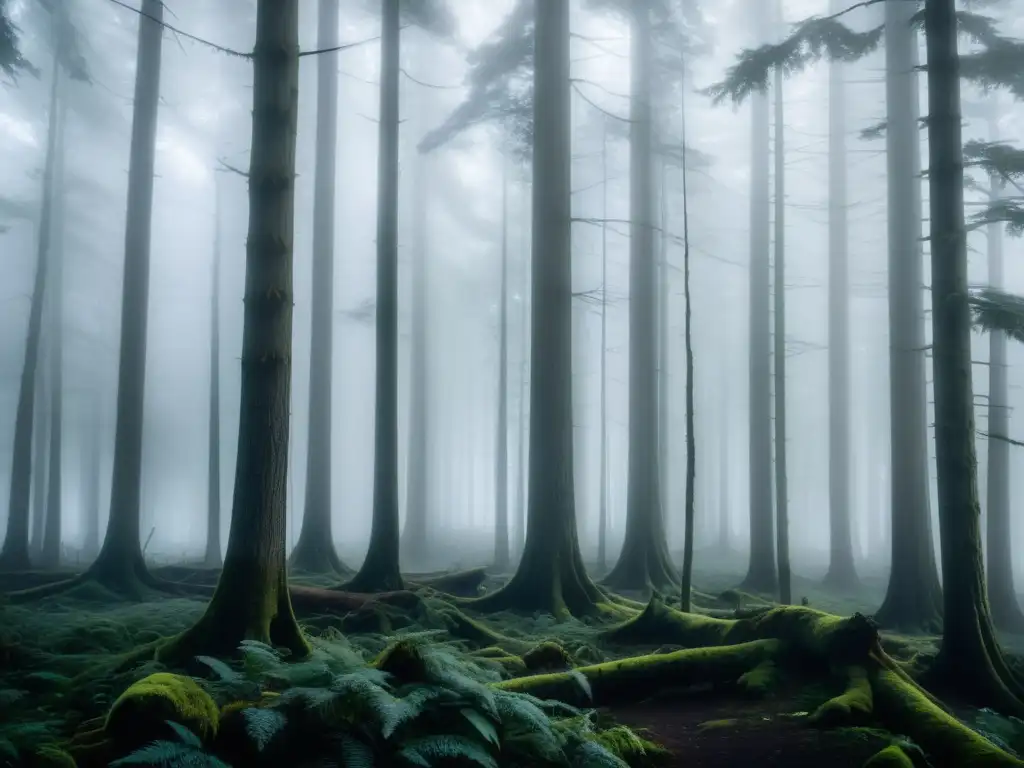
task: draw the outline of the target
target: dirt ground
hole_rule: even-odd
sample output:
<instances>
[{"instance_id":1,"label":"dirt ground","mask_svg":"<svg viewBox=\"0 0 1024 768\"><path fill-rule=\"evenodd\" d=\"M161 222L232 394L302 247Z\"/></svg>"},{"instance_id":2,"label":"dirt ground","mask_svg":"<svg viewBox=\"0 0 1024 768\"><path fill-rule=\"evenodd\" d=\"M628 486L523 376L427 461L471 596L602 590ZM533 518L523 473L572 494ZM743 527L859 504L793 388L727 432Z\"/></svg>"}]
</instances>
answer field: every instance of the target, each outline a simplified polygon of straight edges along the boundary
<instances>
[{"instance_id":1,"label":"dirt ground","mask_svg":"<svg viewBox=\"0 0 1024 768\"><path fill-rule=\"evenodd\" d=\"M761 701L753 701L728 697L671 702L654 702L609 709L608 713L617 721L632 727L646 729L648 737L671 752L673 757L665 764L671 768L811 768L859 768L874 754L887 745L886 741L871 733L849 730L821 730L808 726L805 715L797 715L806 704L793 697L784 697Z\"/></svg>"}]
</instances>

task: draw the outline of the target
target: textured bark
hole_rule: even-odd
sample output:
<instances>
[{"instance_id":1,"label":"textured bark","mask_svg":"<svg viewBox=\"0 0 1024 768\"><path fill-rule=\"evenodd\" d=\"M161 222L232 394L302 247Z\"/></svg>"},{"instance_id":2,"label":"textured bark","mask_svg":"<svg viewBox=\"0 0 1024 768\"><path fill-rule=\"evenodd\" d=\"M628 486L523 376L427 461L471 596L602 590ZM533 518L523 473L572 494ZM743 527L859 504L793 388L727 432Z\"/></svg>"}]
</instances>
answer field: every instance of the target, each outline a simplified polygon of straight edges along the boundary
<instances>
[{"instance_id":1,"label":"textured bark","mask_svg":"<svg viewBox=\"0 0 1024 768\"><path fill-rule=\"evenodd\" d=\"M40 449L48 432L34 429L37 412L36 397L41 388L42 371L38 369L43 331L43 311L47 293L53 208L53 192L59 119L58 91L60 76L55 53L51 88L39 231L37 242L37 257L15 423L6 536L0 554L0 571L27 570L30 566L29 534L30 522L30 499L34 494L36 517L41 523L44 507L42 478L45 453ZM41 547L42 527L33 525L33 547Z\"/></svg>"},{"instance_id":2,"label":"textured bark","mask_svg":"<svg viewBox=\"0 0 1024 768\"><path fill-rule=\"evenodd\" d=\"M92 399L91 412L89 420L89 428L85 435L84 455L82 465L86 474L84 482L84 513L85 531L83 547L86 557L93 558L97 555L100 545L101 481L103 441L102 399L98 385Z\"/></svg>"},{"instance_id":3,"label":"textured bark","mask_svg":"<svg viewBox=\"0 0 1024 768\"><path fill-rule=\"evenodd\" d=\"M770 326L770 279L769 260L770 238L769 159L770 124L767 96L763 92L752 95L751 146L750 267L749 272L749 481L750 549L748 571L741 585L745 590L774 594L777 585L774 540L772 485L772 452ZM764 0L752 0L755 29L767 26L768 16Z\"/></svg>"},{"instance_id":4,"label":"textured bark","mask_svg":"<svg viewBox=\"0 0 1024 768\"><path fill-rule=\"evenodd\" d=\"M49 303L50 344L48 348L50 388L49 394L50 422L46 514L39 564L44 568L57 568L60 564L62 549L63 436L64 377L63 373L64 309L64 288L65 156L66 104L58 97L58 117L54 172L49 270L50 268Z\"/></svg>"},{"instance_id":5,"label":"textured bark","mask_svg":"<svg viewBox=\"0 0 1024 768\"><path fill-rule=\"evenodd\" d=\"M604 582L613 588L640 590L669 588L679 583L668 553L661 496L658 440L657 269L652 152L653 131L651 85L653 47L649 7L641 3L632 5L631 20L630 180L630 213L631 227L629 269L630 277L629 326L629 407L626 524L625 537L618 561Z\"/></svg>"},{"instance_id":6,"label":"textured bark","mask_svg":"<svg viewBox=\"0 0 1024 768\"><path fill-rule=\"evenodd\" d=\"M670 272L668 262L668 239L666 235L668 225L667 164L660 163L660 182L657 186L658 207L657 262L657 277L658 283L656 331L657 335L657 414L656 421L659 476L659 485L662 502L662 513L666 520L666 537L674 522L668 511L672 508L671 473L669 466L671 449L670 392L669 386L670 360L669 342L670 318Z\"/></svg>"},{"instance_id":7,"label":"textured bark","mask_svg":"<svg viewBox=\"0 0 1024 768\"><path fill-rule=\"evenodd\" d=\"M127 593L137 592L146 572L140 540L140 522L142 449L152 207L162 39L162 3L157 0L144 0L140 17L132 132L129 162L124 272L122 296L116 421L110 511L103 545L89 572L112 589Z\"/></svg>"},{"instance_id":8,"label":"textured bark","mask_svg":"<svg viewBox=\"0 0 1024 768\"><path fill-rule=\"evenodd\" d=\"M34 431L32 448L31 531L29 546L30 557L34 559L41 553L46 513L46 497L50 426L48 402L49 380L45 366L37 365L36 381ZM44 330L39 355L45 354L48 341Z\"/></svg>"},{"instance_id":9,"label":"textured bark","mask_svg":"<svg viewBox=\"0 0 1024 768\"><path fill-rule=\"evenodd\" d=\"M923 292L923 259L920 241L922 214L920 182L920 132L918 123L917 34L911 24L915 9L901 0L887 0L885 7L886 87L887 117L888 248L890 357L891 523L891 570L886 598L874 618L881 626L906 631L936 631L941 623L942 601L935 560L930 512Z\"/></svg>"},{"instance_id":10,"label":"textured bark","mask_svg":"<svg viewBox=\"0 0 1024 768\"><path fill-rule=\"evenodd\" d=\"M780 602L784 605L792 604L792 583L789 556L789 546L786 403L785 214L785 142L783 75L781 69L776 69L774 80L774 161L774 187L775 191L774 210L774 333L774 389L776 545ZM781 0L776 0L776 22L782 25L782 11Z\"/></svg>"},{"instance_id":11,"label":"textured bark","mask_svg":"<svg viewBox=\"0 0 1024 768\"><path fill-rule=\"evenodd\" d=\"M316 165L314 173L312 308L305 507L299 537L291 556L291 566L298 570L317 573L339 573L347 570L340 562L333 543L332 517L332 409L334 256L338 91L338 53L328 53L317 56L318 74L316 145ZM338 46L339 8L335 0L319 0L318 49L325 50Z\"/></svg>"},{"instance_id":12,"label":"textured bark","mask_svg":"<svg viewBox=\"0 0 1024 768\"><path fill-rule=\"evenodd\" d=\"M220 526L221 508L220 431L220 300L221 222L220 187L218 182L215 187L215 233L212 264L210 372L208 430L208 495L206 540L204 562L207 567L218 568L222 566Z\"/></svg>"},{"instance_id":13,"label":"textured bark","mask_svg":"<svg viewBox=\"0 0 1024 768\"><path fill-rule=\"evenodd\" d=\"M824 583L840 590L847 590L857 584L858 580L854 562L851 515L852 503L850 481L850 379L847 161L846 134L847 130L845 74L847 69L842 63L832 61L829 70L829 211L828 354L829 442L829 520L830 562ZM832 0L830 13L842 11L841 0Z\"/></svg>"},{"instance_id":14,"label":"textured bark","mask_svg":"<svg viewBox=\"0 0 1024 768\"><path fill-rule=\"evenodd\" d=\"M973 703L1016 715L1024 713L1022 690L1007 665L997 642L989 610L982 554L976 460L971 349L971 317L968 303L967 248L963 191L964 185L956 13L954 0L928 0L925 9L925 31L927 43L929 169L935 436L944 599L943 603L944 629L933 672L937 678Z\"/></svg>"},{"instance_id":15,"label":"textured bark","mask_svg":"<svg viewBox=\"0 0 1024 768\"><path fill-rule=\"evenodd\" d=\"M400 543L398 484L397 360L398 356L398 185L400 34L400 0L382 0L381 68L378 165L377 231L376 384L373 498L371 535L366 558L348 587L351 591L366 592L399 590L403 587L399 569Z\"/></svg>"},{"instance_id":16,"label":"textured bark","mask_svg":"<svg viewBox=\"0 0 1024 768\"><path fill-rule=\"evenodd\" d=\"M496 430L495 473L495 568L499 571L506 571L510 566L508 504L508 310L508 160L502 159L502 197L500 265L499 332L499 365Z\"/></svg>"},{"instance_id":17,"label":"textured bark","mask_svg":"<svg viewBox=\"0 0 1024 768\"><path fill-rule=\"evenodd\" d=\"M514 555L518 558L523 552L526 538L527 504L527 475L526 471L527 457L527 415L529 366L529 311L531 291L530 280L530 260L529 243L524 239L527 244L523 251L523 288L520 306L521 315L520 322L520 364L519 387L517 481L517 519L515 529ZM527 207L529 185L524 183L524 208Z\"/></svg>"},{"instance_id":18,"label":"textured bark","mask_svg":"<svg viewBox=\"0 0 1024 768\"><path fill-rule=\"evenodd\" d=\"M571 359L572 348L571 207L570 77L569 72L569 0L547 0L536 5L533 180L532 307L531 376L528 525L522 558L513 579L499 591L473 602L478 610L544 611L558 616L591 614L601 596L585 572L579 548L573 482L573 441Z\"/></svg>"},{"instance_id":19,"label":"textured bark","mask_svg":"<svg viewBox=\"0 0 1024 768\"><path fill-rule=\"evenodd\" d=\"M1013 541L1011 520L1010 445L1007 441L1009 426L1009 408L1006 336L1000 331L994 330L989 333L988 442L986 517L987 587L993 621L999 629L1016 633L1024 633L1024 616L1017 598L1013 575ZM1003 243L1003 223L993 222L987 226L988 284L995 289L1002 289L1004 284ZM990 199L995 201L1002 195L1005 184L1001 177L993 174L990 178ZM989 116L990 141L999 141L996 114Z\"/></svg>"},{"instance_id":20,"label":"textured bark","mask_svg":"<svg viewBox=\"0 0 1024 768\"><path fill-rule=\"evenodd\" d=\"M299 61L297 0L258 0L254 68L252 149L249 176L249 229L247 241L240 415L233 504L227 552L216 590L200 621L162 651L168 659L198 654L233 655L243 639L256 640L283 647L298 657L310 650L295 619L287 584L286 547L286 507L292 338L294 190Z\"/></svg>"}]
</instances>

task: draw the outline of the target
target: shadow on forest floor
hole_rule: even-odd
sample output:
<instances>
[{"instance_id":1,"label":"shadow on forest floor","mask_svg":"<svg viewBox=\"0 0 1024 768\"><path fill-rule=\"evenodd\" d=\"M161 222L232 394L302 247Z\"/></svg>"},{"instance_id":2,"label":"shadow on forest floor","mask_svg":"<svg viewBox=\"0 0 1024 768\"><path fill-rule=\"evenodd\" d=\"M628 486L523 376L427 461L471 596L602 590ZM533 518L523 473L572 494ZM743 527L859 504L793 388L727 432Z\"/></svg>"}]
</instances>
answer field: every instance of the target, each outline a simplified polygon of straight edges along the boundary
<instances>
[{"instance_id":1,"label":"shadow on forest floor","mask_svg":"<svg viewBox=\"0 0 1024 768\"><path fill-rule=\"evenodd\" d=\"M95 585L88 584L71 592L27 606L0 605L0 765L52 765L56 763L22 761L17 756L48 742L58 743L102 717L130 684L164 668L153 660L127 670L99 676L89 673L112 667L120 656L159 638L171 636L193 624L206 604L202 599L158 598L142 603L124 603ZM742 766L817 766L827 762L835 768L857 768L894 737L874 730L845 728L824 732L806 726L806 715L835 693L812 683L795 689L775 690L762 700L696 691L682 698L608 706L601 710L667 748L672 755L624 762L628 765ZM412 616L391 615L387 627L358 632L337 616L299 616L310 635L349 649L366 662L381 654L398 636L434 631L432 642L455 641L448 649L488 682L523 674L520 650L501 655L446 633L450 625L430 621L431 611ZM608 623L554 620L550 615L525 618L500 613L487 619L486 627L522 649L550 640L567 650L572 662L581 666L623 657L625 651L604 646L598 637ZM853 595L838 596L823 589L818 581L796 577L793 595L806 598L812 607L835 614L871 613L882 599L882 580L867 578ZM1002 746L1024 744L1024 724L1005 720L983 710L958 712L970 726L1000 741ZM701 591L713 595L735 586L739 574L720 562L718 569L696 572L695 581ZM194 584L214 583L216 574L172 567L154 569L166 578L188 576ZM897 638L904 648L926 656L934 652L934 638ZM23 575L16 584L0 578L0 590L22 588L50 580L49 575ZM1017 652L1024 650L1024 638L1007 638L1007 646ZM628 656L658 651L653 647L630 647ZM323 587L324 580L295 578L296 582ZM88 674L88 686L75 679Z\"/></svg>"}]
</instances>

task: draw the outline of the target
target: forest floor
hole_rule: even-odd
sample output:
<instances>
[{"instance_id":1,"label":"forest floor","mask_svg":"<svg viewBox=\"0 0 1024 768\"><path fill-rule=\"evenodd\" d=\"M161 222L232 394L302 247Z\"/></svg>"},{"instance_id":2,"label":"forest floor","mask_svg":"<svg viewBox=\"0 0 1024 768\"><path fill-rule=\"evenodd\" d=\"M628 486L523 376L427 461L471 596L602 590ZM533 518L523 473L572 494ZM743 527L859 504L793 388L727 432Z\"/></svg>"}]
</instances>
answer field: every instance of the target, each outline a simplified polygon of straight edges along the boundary
<instances>
[{"instance_id":1,"label":"forest floor","mask_svg":"<svg viewBox=\"0 0 1024 768\"><path fill-rule=\"evenodd\" d=\"M103 676L89 674L111 666L118 658L143 644L181 632L199 618L206 600L155 596L147 602L125 603L91 584L75 591L27 605L6 605L0 597L0 765L45 765L21 761L15 757L43 741L64 739L105 715L117 697L136 680L163 668L154 660ZM657 762L663 765L713 768L729 766L792 766L856 768L899 736L866 728L817 729L807 725L807 715L837 692L818 681L787 682L773 689L766 698L754 700L735 691L690 690L686 694L606 707L601 711L668 750ZM522 618L504 614L486 618L482 624L526 648L550 640L569 650L579 665L666 650L656 647L607 648L597 636L608 624L575 621L557 622L551 617ZM390 612L384 626L367 626L333 615L299 615L308 632L345 645L369 661L398 637L435 629L437 641L456 640L468 659L474 648L462 638L445 637L446 624ZM881 581L868 579L853 594L836 596L821 588L817 581L796 577L794 587L796 600L806 597L811 607L836 614L871 613L882 598ZM1024 752L1024 723L1001 718L991 712L959 708L956 714L970 727L1018 753ZM695 588L713 595L735 586L741 575L732 562L718 558L716 569L695 572ZM52 580L52 575L39 574L11 578L0 575L0 593ZM935 638L902 638L924 657L934 652ZM1024 653L1024 636L1003 638L1011 652ZM195 572L193 582L212 582L214 575ZM940 768L943 756L932 756L929 765ZM83 675L90 677L87 687L80 684Z\"/></svg>"}]
</instances>

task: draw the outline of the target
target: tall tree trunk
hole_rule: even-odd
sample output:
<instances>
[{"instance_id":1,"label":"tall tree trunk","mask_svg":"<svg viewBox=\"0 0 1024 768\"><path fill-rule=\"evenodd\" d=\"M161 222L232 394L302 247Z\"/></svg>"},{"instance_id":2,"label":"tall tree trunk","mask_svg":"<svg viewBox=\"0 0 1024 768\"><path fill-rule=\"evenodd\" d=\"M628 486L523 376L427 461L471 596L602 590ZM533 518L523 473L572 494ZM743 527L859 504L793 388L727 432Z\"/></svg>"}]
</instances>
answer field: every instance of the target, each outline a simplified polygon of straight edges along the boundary
<instances>
[{"instance_id":1,"label":"tall tree trunk","mask_svg":"<svg viewBox=\"0 0 1024 768\"><path fill-rule=\"evenodd\" d=\"M406 515L401 535L401 557L407 568L414 569L425 567L432 553L433 528L437 523L430 515L432 481L429 464L432 417L430 410L431 374L428 327L430 320L428 304L430 294L428 265L429 243L428 211L429 201L427 183L432 155L418 154L412 161L412 234L410 246L412 266L412 322L410 348L409 437L407 466Z\"/></svg>"},{"instance_id":2,"label":"tall tree trunk","mask_svg":"<svg viewBox=\"0 0 1024 768\"><path fill-rule=\"evenodd\" d=\"M64 285L65 163L66 102L58 96L58 115L56 157L54 169L50 252L49 267L50 271L49 300L50 343L48 348L50 381L49 450L47 485L46 517L39 563L44 568L57 568L60 564L62 549L63 441L63 389Z\"/></svg>"},{"instance_id":3,"label":"tall tree trunk","mask_svg":"<svg viewBox=\"0 0 1024 768\"><path fill-rule=\"evenodd\" d=\"M849 382L850 374L847 197L846 102L845 75L846 69L842 63L833 60L829 70L829 248L828 318L829 460L829 494L830 562L824 583L838 590L848 590L858 583L854 560L851 532L850 443L850 405ZM831 0L830 12L837 13L842 10L842 0Z\"/></svg>"},{"instance_id":4,"label":"tall tree trunk","mask_svg":"<svg viewBox=\"0 0 1024 768\"><path fill-rule=\"evenodd\" d=\"M963 191L964 184L956 12L955 0L927 0L925 7L925 31L927 43L930 220L935 436L943 590L944 631L932 673L970 702L1019 716L1024 712L1021 687L1006 664L996 638L989 611L981 544L980 511L977 489L971 347L971 317L968 303L967 248Z\"/></svg>"},{"instance_id":5,"label":"tall tree trunk","mask_svg":"<svg viewBox=\"0 0 1024 768\"><path fill-rule=\"evenodd\" d=\"M83 435L85 444L82 465L86 475L84 483L84 516L85 530L83 547L85 556L91 559L98 553L100 545L100 524L103 435L102 398L98 384L92 398L88 430Z\"/></svg>"},{"instance_id":6,"label":"tall tree trunk","mask_svg":"<svg viewBox=\"0 0 1024 768\"><path fill-rule=\"evenodd\" d=\"M774 112L775 122L774 145L774 186L775 190L774 253L774 393L776 545L780 602L784 605L792 604L792 584L789 557L788 487L787 464L786 389L785 220L785 136L783 72L777 67L774 78ZM777 24L782 27L783 19L781 0L776 1Z\"/></svg>"},{"instance_id":7,"label":"tall tree trunk","mask_svg":"<svg viewBox=\"0 0 1024 768\"><path fill-rule=\"evenodd\" d=\"M607 324L608 302L608 226L607 222L609 210L608 135L607 118L602 118L602 148L601 152L602 178L601 268L602 276L600 375L600 424L599 509L598 552L598 564L602 574L607 570L608 501L607 378Z\"/></svg>"},{"instance_id":8,"label":"tall tree trunk","mask_svg":"<svg viewBox=\"0 0 1024 768\"><path fill-rule=\"evenodd\" d=\"M158 0L143 0L139 26L133 120L129 162L124 272L122 296L117 405L110 510L104 542L89 572L111 588L124 593L138 593L143 583L149 580L140 541L141 476L152 207L161 59L163 3Z\"/></svg>"},{"instance_id":9,"label":"tall tree trunk","mask_svg":"<svg viewBox=\"0 0 1024 768\"><path fill-rule=\"evenodd\" d=\"M666 233L668 227L667 164L662 162L660 166L660 183L656 186L659 205L657 243L658 264L657 268L658 290L657 303L658 315L656 323L657 335L657 417L656 426L658 443L659 479L663 515L666 519L666 530L672 526L672 518L668 511L672 508L672 499L669 464L671 445L669 370L670 366L669 337L670 307L670 277L668 261L668 240Z\"/></svg>"},{"instance_id":10,"label":"tall tree trunk","mask_svg":"<svg viewBox=\"0 0 1024 768\"><path fill-rule=\"evenodd\" d=\"M222 566L220 525L221 513L220 430L220 281L220 266L222 246L221 201L219 174L215 179L215 232L212 263L210 373L208 441L208 496L206 546L204 562L207 567L218 568Z\"/></svg>"},{"instance_id":11,"label":"tall tree trunk","mask_svg":"<svg viewBox=\"0 0 1024 768\"><path fill-rule=\"evenodd\" d=\"M686 404L686 463L684 529L684 557L681 582L681 610L689 612L691 601L691 590L694 554L695 487L696 483L696 459L694 381L694 357L692 339L692 313L687 171L685 160L686 132L686 103L685 96L687 84L684 70L681 81L682 148L680 168L682 176L683 209L683 239L684 251L683 258L685 310L684 321L684 335L686 374L685 394Z\"/></svg>"},{"instance_id":12,"label":"tall tree trunk","mask_svg":"<svg viewBox=\"0 0 1024 768\"><path fill-rule=\"evenodd\" d=\"M746 589L767 594L775 593L777 584L774 540L772 482L772 419L770 295L770 227L769 162L770 128L768 102L766 93L757 93L752 96L751 145L750 267L749 272L749 440L750 548L748 570L741 586ZM760 30L768 26L769 17L764 0L752 0L755 29Z\"/></svg>"},{"instance_id":13,"label":"tall tree trunk","mask_svg":"<svg viewBox=\"0 0 1024 768\"><path fill-rule=\"evenodd\" d=\"M499 571L506 571L510 566L508 508L508 364L508 204L508 159L502 158L502 219L500 257L501 261L499 315L499 348L498 407L496 428L495 479L496 506L495 511L495 568Z\"/></svg>"},{"instance_id":14,"label":"tall tree trunk","mask_svg":"<svg viewBox=\"0 0 1024 768\"><path fill-rule=\"evenodd\" d=\"M529 361L529 307L531 295L530 242L524 237L522 241L522 256L523 274L522 295L520 307L520 359L518 429L517 488L517 523L515 529L515 540L514 551L517 558L521 557L525 543L527 518L527 428ZM523 200L524 218L529 215L530 185L528 181L523 182ZM524 221L523 225L524 229L528 222Z\"/></svg>"},{"instance_id":15,"label":"tall tree trunk","mask_svg":"<svg viewBox=\"0 0 1024 768\"><path fill-rule=\"evenodd\" d=\"M1024 633L1024 614L1017 599L1013 575L1013 555L1011 513L1008 429L1009 410L1006 337L1002 331L994 330L989 333L989 369L987 490L986 527L987 551L987 586L993 621L999 629L1016 633ZM993 221L987 228L988 254L988 280L991 287L998 290L1003 288L1004 280L1003 247L1003 223ZM994 173L990 178L990 201L995 202L1001 197L1005 185L1002 178ZM997 107L993 99L989 123L989 141L998 141Z\"/></svg>"},{"instance_id":16,"label":"tall tree trunk","mask_svg":"<svg viewBox=\"0 0 1024 768\"><path fill-rule=\"evenodd\" d=\"M731 474L730 467L729 432L730 428L729 409L729 400L726 396L726 390L722 389L718 435L719 443L719 487L718 546L723 553L731 551L731 500L729 491Z\"/></svg>"},{"instance_id":17,"label":"tall tree trunk","mask_svg":"<svg viewBox=\"0 0 1024 768\"><path fill-rule=\"evenodd\" d=\"M398 483L397 359L398 355L398 169L400 40L400 0L382 0L381 67L378 165L377 234L376 381L373 504L371 535L366 558L348 586L350 590L371 592L401 589L403 583L399 568L400 542Z\"/></svg>"},{"instance_id":18,"label":"tall tree trunk","mask_svg":"<svg viewBox=\"0 0 1024 768\"><path fill-rule=\"evenodd\" d=\"M572 331L570 76L569 0L546 0L536 5L533 176L531 375L528 526L522 559L512 580L502 589L476 602L484 610L514 609L529 612L543 611L559 616L593 613L602 594L586 574L579 548L573 486Z\"/></svg>"},{"instance_id":19,"label":"tall tree trunk","mask_svg":"<svg viewBox=\"0 0 1024 768\"><path fill-rule=\"evenodd\" d=\"M36 399L42 377L39 364L43 327L43 313L49 268L53 207L53 193L59 118L58 92L60 76L56 51L54 53L41 207L37 244L37 257L15 423L6 536L0 554L0 572L30 569L29 531L30 527L30 500L33 496L36 518L42 523L41 513L44 509L42 477L45 452L40 450L48 432L34 429L37 408ZM42 547L42 525L36 530L33 522L33 547ZM32 445L35 431L35 451Z\"/></svg>"},{"instance_id":20,"label":"tall tree trunk","mask_svg":"<svg viewBox=\"0 0 1024 768\"><path fill-rule=\"evenodd\" d=\"M922 215L920 180L920 139L917 72L917 33L911 25L916 7L901 0L886 0L885 5L886 93L888 127L886 134L888 201L888 298L890 343L891 537L891 568L886 598L874 618L881 626L908 632L935 632L941 626L942 606L931 528L928 455L923 258L920 240Z\"/></svg>"},{"instance_id":21,"label":"tall tree trunk","mask_svg":"<svg viewBox=\"0 0 1024 768\"><path fill-rule=\"evenodd\" d=\"M679 583L667 547L661 496L658 445L657 268L652 151L653 127L651 95L652 50L650 10L645 3L632 5L631 23L630 180L631 235L630 240L629 367L629 447L625 538L618 561L605 580L608 585L620 589L662 589Z\"/></svg>"},{"instance_id":22,"label":"tall tree trunk","mask_svg":"<svg viewBox=\"0 0 1024 768\"><path fill-rule=\"evenodd\" d=\"M317 56L318 76L316 143L316 166L314 172L313 268L310 376L305 506L299 537L289 562L294 569L316 573L338 573L347 571L338 558L333 541L332 518L332 412L334 255L338 93L338 53L328 53ZM325 50L338 46L339 6L336 0L320 0L318 11L318 48Z\"/></svg>"},{"instance_id":23,"label":"tall tree trunk","mask_svg":"<svg viewBox=\"0 0 1024 768\"><path fill-rule=\"evenodd\" d=\"M36 376L35 414L32 453L32 463L33 471L32 480L30 557L34 560L38 558L42 550L46 515L48 458L49 454L50 418L48 402L49 377L44 365L39 365ZM46 354L48 344L47 335L44 330L40 351L41 355Z\"/></svg>"},{"instance_id":24,"label":"tall tree trunk","mask_svg":"<svg viewBox=\"0 0 1024 768\"><path fill-rule=\"evenodd\" d=\"M180 658L202 653L220 656L234 654L243 640L254 640L285 648L297 657L310 651L293 613L287 583L286 542L286 506L292 346L294 191L299 61L297 0L258 0L254 54L253 116L242 358L241 402L233 503L227 552L216 591L200 620L166 649L165 655Z\"/></svg>"}]
</instances>

